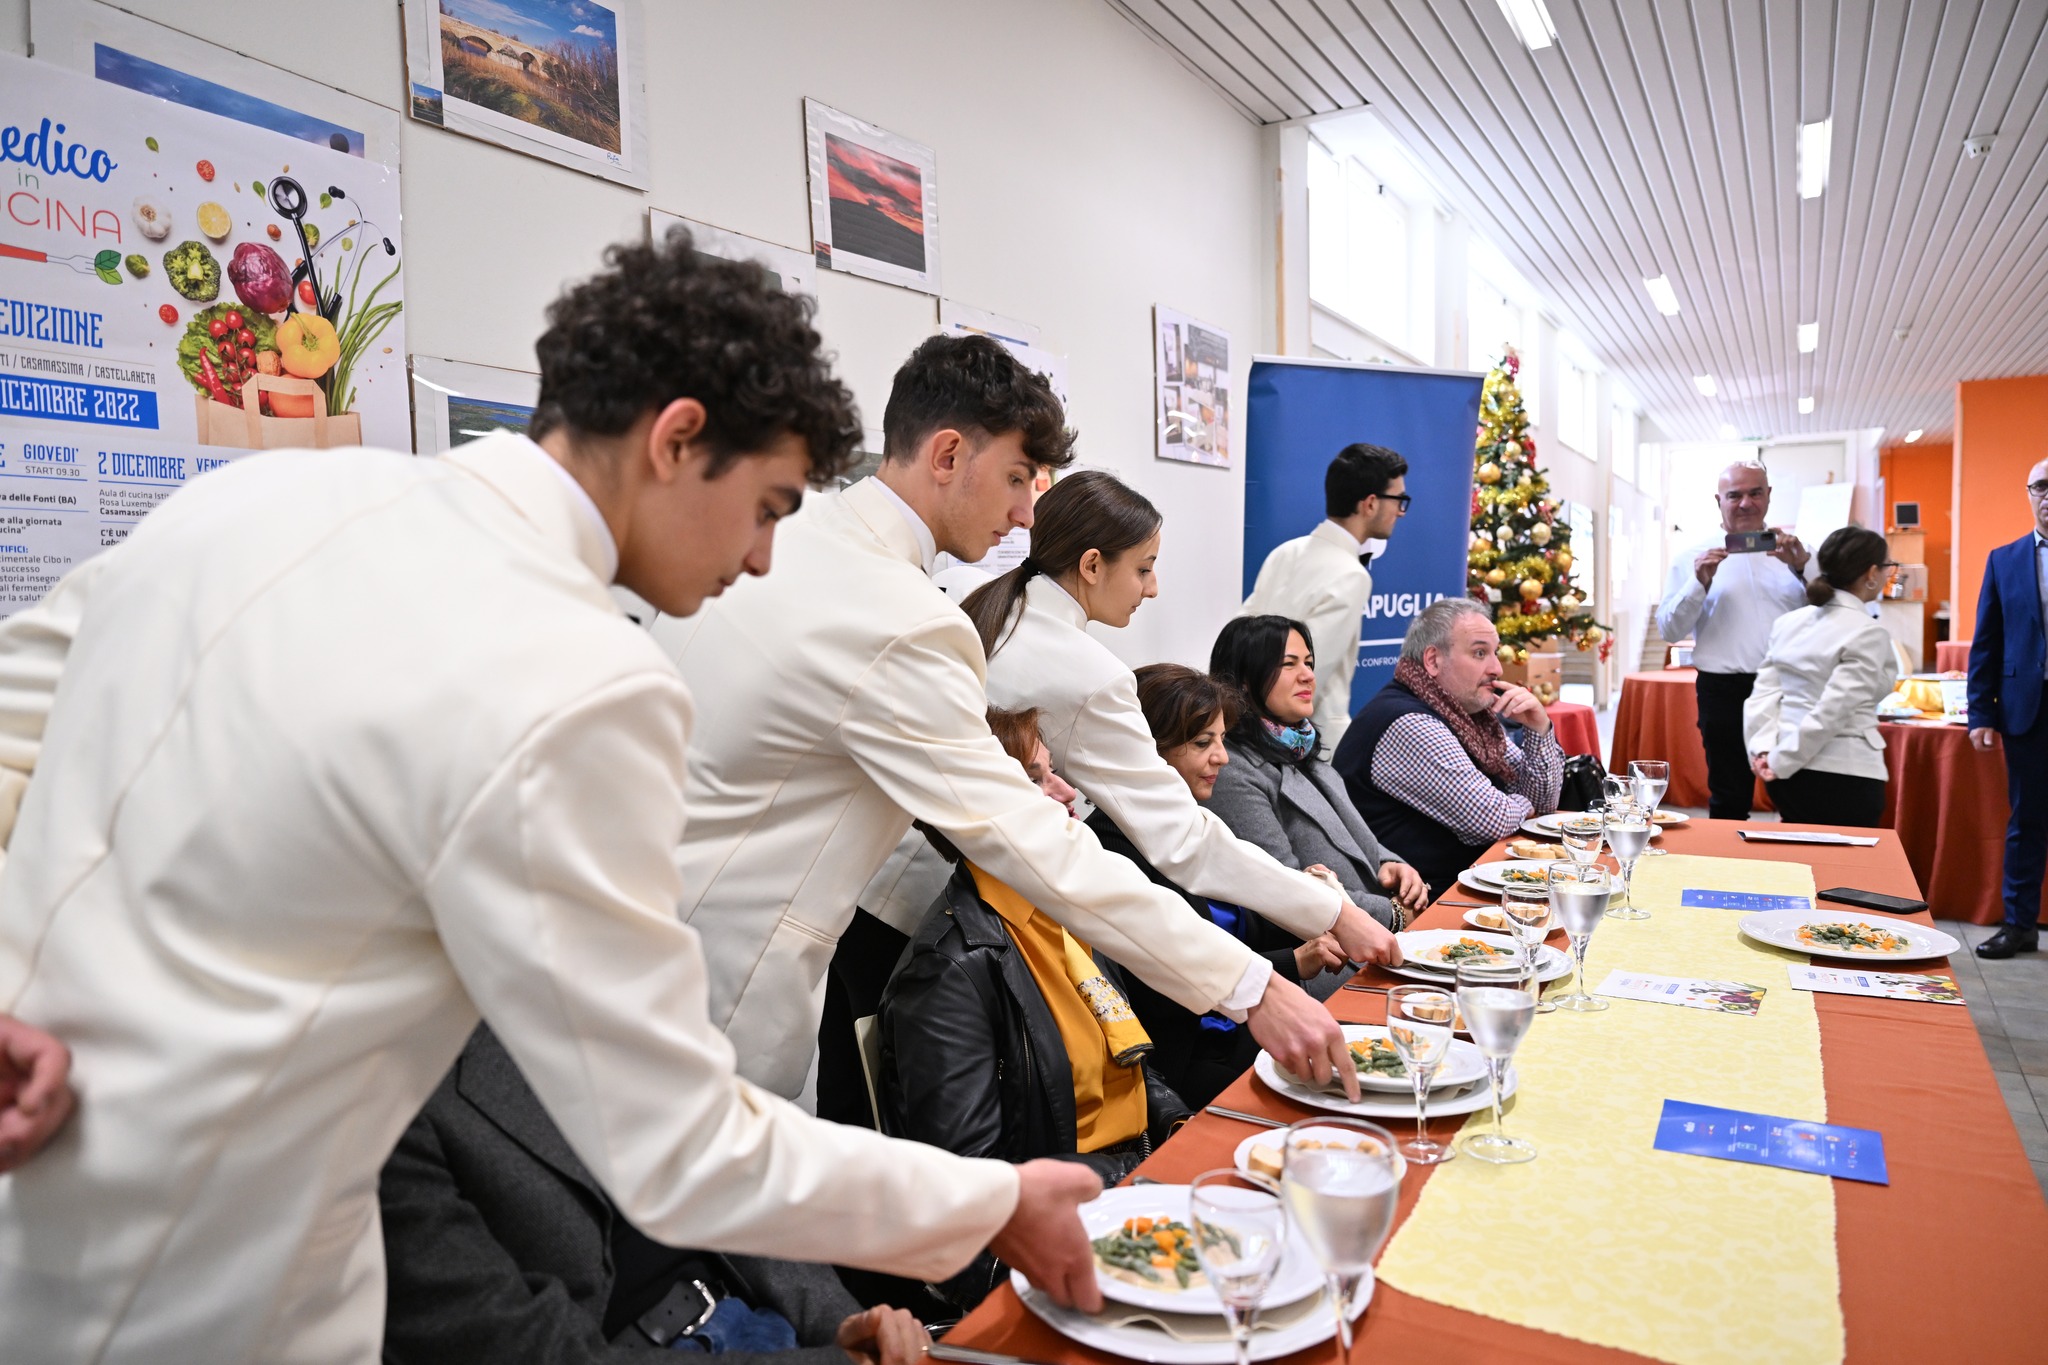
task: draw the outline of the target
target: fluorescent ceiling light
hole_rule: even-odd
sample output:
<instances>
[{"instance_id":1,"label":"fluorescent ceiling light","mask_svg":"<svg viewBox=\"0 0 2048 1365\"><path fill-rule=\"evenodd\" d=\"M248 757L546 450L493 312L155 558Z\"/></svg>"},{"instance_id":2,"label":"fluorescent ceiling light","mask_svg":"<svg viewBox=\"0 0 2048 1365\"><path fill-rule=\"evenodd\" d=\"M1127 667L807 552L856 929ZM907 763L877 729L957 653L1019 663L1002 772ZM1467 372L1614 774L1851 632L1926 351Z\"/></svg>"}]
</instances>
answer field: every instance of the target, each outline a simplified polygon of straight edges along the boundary
<instances>
[{"instance_id":1,"label":"fluorescent ceiling light","mask_svg":"<svg viewBox=\"0 0 2048 1365\"><path fill-rule=\"evenodd\" d=\"M1734 441L1740 439L1740 434L1735 426L1729 423L1723 423L1719 428L1719 438L1723 441Z\"/></svg>"},{"instance_id":2,"label":"fluorescent ceiling light","mask_svg":"<svg viewBox=\"0 0 2048 1365\"><path fill-rule=\"evenodd\" d=\"M1818 321L1798 324L1797 329L1797 346L1800 353L1811 353L1817 349L1818 339Z\"/></svg>"},{"instance_id":3,"label":"fluorescent ceiling light","mask_svg":"<svg viewBox=\"0 0 2048 1365\"><path fill-rule=\"evenodd\" d=\"M1802 415L1808 415L1814 411L1815 401L1813 397L1809 395L1800 397L1797 401L1797 410Z\"/></svg>"},{"instance_id":4,"label":"fluorescent ceiling light","mask_svg":"<svg viewBox=\"0 0 2048 1365\"><path fill-rule=\"evenodd\" d=\"M1797 164L1798 194L1804 200L1821 196L1826 184L1831 146L1831 118L1814 122L1801 124L1798 131Z\"/></svg>"},{"instance_id":5,"label":"fluorescent ceiling light","mask_svg":"<svg viewBox=\"0 0 2048 1365\"><path fill-rule=\"evenodd\" d=\"M1556 39L1556 30L1543 0L1497 0L1500 9L1520 40L1531 52L1550 47Z\"/></svg>"},{"instance_id":6,"label":"fluorescent ceiling light","mask_svg":"<svg viewBox=\"0 0 2048 1365\"><path fill-rule=\"evenodd\" d=\"M1680 313L1680 304L1668 276L1661 274L1654 278L1645 278L1644 284L1659 312L1667 317Z\"/></svg>"},{"instance_id":7,"label":"fluorescent ceiling light","mask_svg":"<svg viewBox=\"0 0 2048 1365\"><path fill-rule=\"evenodd\" d=\"M1924 433L1923 429L1913 429L1905 434L1904 439L1906 443L1914 443L1918 441Z\"/></svg>"},{"instance_id":8,"label":"fluorescent ceiling light","mask_svg":"<svg viewBox=\"0 0 2048 1365\"><path fill-rule=\"evenodd\" d=\"M1694 382L1699 392L1704 396L1710 398L1716 396L1718 389L1716 377L1710 374L1694 375Z\"/></svg>"}]
</instances>

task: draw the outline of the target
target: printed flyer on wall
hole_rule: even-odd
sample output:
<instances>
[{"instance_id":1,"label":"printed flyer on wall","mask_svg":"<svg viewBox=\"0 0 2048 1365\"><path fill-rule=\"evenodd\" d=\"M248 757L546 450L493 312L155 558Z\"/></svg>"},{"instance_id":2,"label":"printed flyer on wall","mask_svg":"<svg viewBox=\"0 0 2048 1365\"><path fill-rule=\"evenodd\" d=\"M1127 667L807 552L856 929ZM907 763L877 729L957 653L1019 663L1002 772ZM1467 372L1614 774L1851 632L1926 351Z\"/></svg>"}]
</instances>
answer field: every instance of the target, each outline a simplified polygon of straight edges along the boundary
<instances>
[{"instance_id":1,"label":"printed flyer on wall","mask_svg":"<svg viewBox=\"0 0 2048 1365\"><path fill-rule=\"evenodd\" d=\"M193 477L251 451L367 444L409 450L411 435L403 333L398 176L388 166L107 84L48 64L0 55L0 618L37 602L72 565L123 539L142 516Z\"/></svg>"}]
</instances>

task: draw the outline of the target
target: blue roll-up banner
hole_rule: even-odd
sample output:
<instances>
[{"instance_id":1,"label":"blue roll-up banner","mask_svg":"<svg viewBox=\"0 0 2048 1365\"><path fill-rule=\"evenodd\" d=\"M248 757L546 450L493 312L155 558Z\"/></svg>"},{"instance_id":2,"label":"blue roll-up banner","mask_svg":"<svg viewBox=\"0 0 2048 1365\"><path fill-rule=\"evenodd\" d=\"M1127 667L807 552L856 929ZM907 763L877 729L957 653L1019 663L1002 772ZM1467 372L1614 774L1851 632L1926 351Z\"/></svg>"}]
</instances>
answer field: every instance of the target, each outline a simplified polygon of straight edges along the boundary
<instances>
[{"instance_id":1,"label":"blue roll-up banner","mask_svg":"<svg viewBox=\"0 0 2048 1365\"><path fill-rule=\"evenodd\" d=\"M1324 518L1324 474L1330 460L1346 445L1362 441L1396 450L1410 463L1405 485L1414 502L1371 567L1374 589L1363 617L1358 671L1350 694L1354 713L1391 678L1400 642L1417 614L1433 600L1466 593L1475 436L1484 374L1256 356L1251 367L1247 420L1243 592L1248 596L1268 552L1285 541L1307 534Z\"/></svg>"}]
</instances>

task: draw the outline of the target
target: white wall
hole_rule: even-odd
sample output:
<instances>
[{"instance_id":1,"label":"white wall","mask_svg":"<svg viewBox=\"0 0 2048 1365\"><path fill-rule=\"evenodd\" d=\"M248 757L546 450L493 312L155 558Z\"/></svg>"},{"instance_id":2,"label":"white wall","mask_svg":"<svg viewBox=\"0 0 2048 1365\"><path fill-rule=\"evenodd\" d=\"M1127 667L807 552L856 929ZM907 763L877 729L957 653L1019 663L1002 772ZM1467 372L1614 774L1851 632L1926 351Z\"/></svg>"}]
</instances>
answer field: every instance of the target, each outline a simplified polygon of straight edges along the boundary
<instances>
[{"instance_id":1,"label":"white wall","mask_svg":"<svg viewBox=\"0 0 2048 1365\"><path fill-rule=\"evenodd\" d=\"M545 306L564 284L594 269L607 242L642 235L649 205L801 248L809 239L801 101L807 95L936 148L944 283L948 296L1040 325L1044 347L1066 353L1082 461L1116 470L1154 499L1168 518L1160 569L1164 594L1110 641L1127 660L1206 662L1210 639L1238 601L1243 474L1153 459L1151 306L1161 302L1229 329L1235 345L1233 407L1241 422L1250 354L1272 349L1271 164L1259 131L1100 0L965 4L947 0L646 1L652 186L647 195L408 120L402 141L408 340L418 353L528 370ZM404 63L397 4L123 0L124 9L400 109ZM936 320L931 297L821 271L819 323L871 427L878 427L893 369ZM0 0L0 48L26 51L26 0Z\"/></svg>"}]
</instances>

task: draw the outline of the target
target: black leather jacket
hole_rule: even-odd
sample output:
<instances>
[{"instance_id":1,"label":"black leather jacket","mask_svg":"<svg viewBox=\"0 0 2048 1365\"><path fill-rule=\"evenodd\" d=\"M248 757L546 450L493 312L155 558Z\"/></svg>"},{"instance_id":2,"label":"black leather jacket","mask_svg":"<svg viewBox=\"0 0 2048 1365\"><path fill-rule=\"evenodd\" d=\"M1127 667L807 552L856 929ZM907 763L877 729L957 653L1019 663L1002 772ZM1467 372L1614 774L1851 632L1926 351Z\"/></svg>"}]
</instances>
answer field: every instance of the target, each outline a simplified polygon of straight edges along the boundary
<instances>
[{"instance_id":1,"label":"black leather jacket","mask_svg":"<svg viewBox=\"0 0 2048 1365\"><path fill-rule=\"evenodd\" d=\"M877 1089L882 1129L963 1155L1021 1162L1046 1156L1078 1161L1096 1170L1109 1185L1126 1178L1157 1143L1190 1117L1186 1105L1147 1068L1148 1130L1132 1150L1078 1154L1072 1075L1059 1030L1041 992L997 913L980 899L963 864L921 924L885 992L879 1009L882 1060ZM1004 1272L986 1255L962 1276L938 1288L965 1309L980 1300ZM1105 963L1105 972L1123 986L1116 968Z\"/></svg>"}]
</instances>

